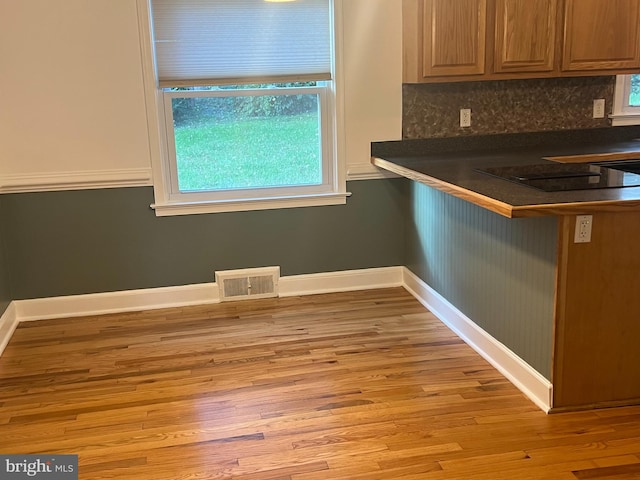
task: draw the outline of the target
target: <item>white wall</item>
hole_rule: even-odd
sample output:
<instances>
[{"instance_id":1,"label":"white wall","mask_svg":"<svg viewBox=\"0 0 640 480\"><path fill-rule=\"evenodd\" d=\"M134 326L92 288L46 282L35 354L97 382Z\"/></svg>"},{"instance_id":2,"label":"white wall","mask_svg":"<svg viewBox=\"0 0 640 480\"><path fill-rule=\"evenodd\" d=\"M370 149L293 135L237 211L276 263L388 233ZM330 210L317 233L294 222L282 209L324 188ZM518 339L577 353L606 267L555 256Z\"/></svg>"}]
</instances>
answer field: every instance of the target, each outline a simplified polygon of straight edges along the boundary
<instances>
[{"instance_id":1,"label":"white wall","mask_svg":"<svg viewBox=\"0 0 640 480\"><path fill-rule=\"evenodd\" d=\"M345 77L345 125L347 168L350 178L361 176L377 171L370 164L370 142L402 139L402 0L343 0L344 36L344 51L343 66Z\"/></svg>"},{"instance_id":2,"label":"white wall","mask_svg":"<svg viewBox=\"0 0 640 480\"><path fill-rule=\"evenodd\" d=\"M142 78L142 68L135 0L0 0L0 192L150 184L150 161ZM400 139L401 128L401 0L344 0L344 21L345 123L347 164L355 172L369 172L369 145L370 141Z\"/></svg>"},{"instance_id":3,"label":"white wall","mask_svg":"<svg viewBox=\"0 0 640 480\"><path fill-rule=\"evenodd\" d=\"M136 6L134 0L1 0L0 8L0 186L14 182L37 182L51 173L53 183L68 181L69 174L120 172L126 176L133 169L149 170L150 164L137 27Z\"/></svg>"}]
</instances>

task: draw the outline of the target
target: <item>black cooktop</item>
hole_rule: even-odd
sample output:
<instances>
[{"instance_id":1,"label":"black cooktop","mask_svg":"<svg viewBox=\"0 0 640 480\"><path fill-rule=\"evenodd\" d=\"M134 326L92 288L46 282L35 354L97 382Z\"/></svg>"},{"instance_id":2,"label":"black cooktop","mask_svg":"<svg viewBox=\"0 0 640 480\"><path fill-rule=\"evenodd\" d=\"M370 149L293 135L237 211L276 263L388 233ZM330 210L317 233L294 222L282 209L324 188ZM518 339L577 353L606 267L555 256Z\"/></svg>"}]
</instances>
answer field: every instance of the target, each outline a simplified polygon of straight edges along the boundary
<instances>
[{"instance_id":1,"label":"black cooktop","mask_svg":"<svg viewBox=\"0 0 640 480\"><path fill-rule=\"evenodd\" d=\"M610 163L606 167L602 164L566 163L557 163L549 162L540 164L497 167L477 169L477 171L516 183L548 192L594 189L613 188L640 186L640 174L632 173L637 169L631 168L638 163L633 161Z\"/></svg>"}]
</instances>

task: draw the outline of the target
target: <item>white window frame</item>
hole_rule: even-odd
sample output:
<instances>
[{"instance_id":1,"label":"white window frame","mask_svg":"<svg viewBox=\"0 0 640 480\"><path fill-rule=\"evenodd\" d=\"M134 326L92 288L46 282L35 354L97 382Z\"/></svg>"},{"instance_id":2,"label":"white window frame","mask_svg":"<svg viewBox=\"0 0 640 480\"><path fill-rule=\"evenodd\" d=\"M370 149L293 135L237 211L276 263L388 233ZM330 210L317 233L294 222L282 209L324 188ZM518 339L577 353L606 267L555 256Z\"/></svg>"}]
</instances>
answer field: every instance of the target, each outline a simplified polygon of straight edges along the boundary
<instances>
[{"instance_id":1,"label":"white window frame","mask_svg":"<svg viewBox=\"0 0 640 480\"><path fill-rule=\"evenodd\" d=\"M613 112L611 116L613 126L634 125L640 125L640 107L629 105L630 94L631 90L631 75L619 75L616 79L615 93L614 98Z\"/></svg>"},{"instance_id":2,"label":"white window frame","mask_svg":"<svg viewBox=\"0 0 640 480\"><path fill-rule=\"evenodd\" d=\"M144 84L155 201L151 206L155 211L156 216L165 216L303 207L345 204L350 193L346 191L346 163L344 157L344 137L337 133L344 131L344 100L341 92L343 83L341 63L342 57L342 0L333 0L334 41L332 82L319 82L319 87L306 90L302 93L319 92L322 131L323 171L323 184L316 186L301 186L185 193L179 193L177 186L174 139L170 105L172 94L159 87L152 44L150 0L137 0ZM251 91L232 90L223 92L227 97L256 93ZM200 91L193 94L198 97L219 95L219 93ZM180 92L181 97L187 92Z\"/></svg>"},{"instance_id":3,"label":"white window frame","mask_svg":"<svg viewBox=\"0 0 640 480\"><path fill-rule=\"evenodd\" d=\"M315 87L260 89L181 92L163 91L164 105L163 104L165 133L168 149L167 166L170 176L169 182L170 190L169 201L178 203L215 201L220 202L231 202L237 200L239 196L253 200L282 198L294 196L298 198L310 195L322 195L332 191L335 177L333 161L331 161L333 144L331 127L333 114L332 102L328 101L331 94L329 82L321 82L325 85ZM184 193L179 190L172 104L174 98L194 97L199 98L239 96L286 95L310 94L318 96L320 121L322 164L322 182L317 185L308 185L279 187L193 192Z\"/></svg>"}]
</instances>

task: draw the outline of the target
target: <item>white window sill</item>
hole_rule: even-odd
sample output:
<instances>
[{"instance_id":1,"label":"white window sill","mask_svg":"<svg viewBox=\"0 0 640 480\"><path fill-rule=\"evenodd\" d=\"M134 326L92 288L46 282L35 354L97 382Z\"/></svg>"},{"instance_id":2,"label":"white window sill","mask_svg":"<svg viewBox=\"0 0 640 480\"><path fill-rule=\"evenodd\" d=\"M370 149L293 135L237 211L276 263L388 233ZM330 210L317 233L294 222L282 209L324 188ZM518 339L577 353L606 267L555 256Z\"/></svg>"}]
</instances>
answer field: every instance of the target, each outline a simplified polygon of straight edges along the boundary
<instances>
[{"instance_id":1,"label":"white window sill","mask_svg":"<svg viewBox=\"0 0 640 480\"><path fill-rule=\"evenodd\" d=\"M612 119L612 126L623 126L636 125L640 125L640 112L635 114L614 114L609 116L610 119Z\"/></svg>"},{"instance_id":2,"label":"white window sill","mask_svg":"<svg viewBox=\"0 0 640 480\"><path fill-rule=\"evenodd\" d=\"M269 198L201 202L184 202L158 203L150 205L158 217L183 215L246 211L304 207L338 205L346 204L347 197L352 196L350 192L339 193L319 194L303 196Z\"/></svg>"}]
</instances>

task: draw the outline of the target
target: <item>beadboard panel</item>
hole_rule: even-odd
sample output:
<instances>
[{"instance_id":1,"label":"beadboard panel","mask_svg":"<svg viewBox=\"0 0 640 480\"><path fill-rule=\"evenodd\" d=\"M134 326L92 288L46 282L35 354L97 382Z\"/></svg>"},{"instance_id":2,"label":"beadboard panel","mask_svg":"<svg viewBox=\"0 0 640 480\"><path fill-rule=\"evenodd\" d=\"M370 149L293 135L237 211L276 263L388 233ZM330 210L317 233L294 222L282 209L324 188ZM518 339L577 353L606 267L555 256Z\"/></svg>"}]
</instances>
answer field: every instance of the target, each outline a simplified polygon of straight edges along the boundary
<instances>
[{"instance_id":1,"label":"beadboard panel","mask_svg":"<svg viewBox=\"0 0 640 480\"><path fill-rule=\"evenodd\" d=\"M557 247L557 220L553 217L526 219L508 219L413 181L410 187L410 211L406 233L406 266L415 274L497 340L505 345L547 379L551 378L554 291Z\"/></svg>"},{"instance_id":2,"label":"beadboard panel","mask_svg":"<svg viewBox=\"0 0 640 480\"><path fill-rule=\"evenodd\" d=\"M403 232L407 182L403 179L350 182L351 195L346 205L157 218L149 206L154 201L151 187L10 194L4 195L8 228L7 239L14 300L206 283L214 281L214 271L278 265L283 276L403 265Z\"/></svg>"}]
</instances>

